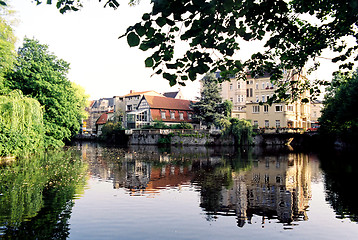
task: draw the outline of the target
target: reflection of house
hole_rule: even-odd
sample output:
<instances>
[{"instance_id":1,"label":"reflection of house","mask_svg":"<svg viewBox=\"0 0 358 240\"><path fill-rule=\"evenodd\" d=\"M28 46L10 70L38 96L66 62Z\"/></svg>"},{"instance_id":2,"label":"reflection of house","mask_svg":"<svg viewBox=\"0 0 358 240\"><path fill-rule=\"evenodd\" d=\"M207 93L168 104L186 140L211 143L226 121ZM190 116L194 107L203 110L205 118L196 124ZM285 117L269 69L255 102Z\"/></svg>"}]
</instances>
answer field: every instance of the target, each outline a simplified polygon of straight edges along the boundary
<instances>
[{"instance_id":1,"label":"reflection of house","mask_svg":"<svg viewBox=\"0 0 358 240\"><path fill-rule=\"evenodd\" d=\"M193 112L190 106L191 101L187 100L170 98L165 97L155 96L143 95L138 104L137 110L127 113L127 128L139 128L145 125L150 125L154 120L161 121L167 124L175 124L183 122L193 122L192 118Z\"/></svg>"},{"instance_id":2,"label":"reflection of house","mask_svg":"<svg viewBox=\"0 0 358 240\"><path fill-rule=\"evenodd\" d=\"M231 209L235 211L238 219L239 226L242 227L246 219L249 223L253 214L263 215L272 218L277 217L282 222L289 223L295 220L306 220L306 210L308 206L308 201L311 196L310 184L311 180L311 170L309 166L308 158L298 155L289 155L288 158L276 157L265 157L257 162L252 169L246 172L233 173L233 187L230 189L222 189L222 199L221 204L223 209Z\"/></svg>"}]
</instances>

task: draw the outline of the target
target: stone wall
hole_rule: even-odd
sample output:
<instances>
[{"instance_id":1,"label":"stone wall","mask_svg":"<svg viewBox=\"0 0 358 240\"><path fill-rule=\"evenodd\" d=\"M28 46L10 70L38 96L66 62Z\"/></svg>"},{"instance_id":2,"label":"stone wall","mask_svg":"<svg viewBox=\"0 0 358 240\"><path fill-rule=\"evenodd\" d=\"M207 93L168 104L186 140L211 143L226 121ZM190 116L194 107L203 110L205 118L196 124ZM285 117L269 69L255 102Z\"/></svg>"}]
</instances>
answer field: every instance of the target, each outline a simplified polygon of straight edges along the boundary
<instances>
[{"instance_id":1,"label":"stone wall","mask_svg":"<svg viewBox=\"0 0 358 240\"><path fill-rule=\"evenodd\" d=\"M227 146L234 145L234 136L227 136L223 137L220 133L207 130L176 130L162 129L164 130L156 129L149 129L145 130L131 130L125 133L129 136L128 145L156 145L161 143L164 144L183 146L201 146L210 145ZM253 145L259 146L282 145L301 145L313 138L305 134L295 133L264 133L262 134L258 134L253 137Z\"/></svg>"}]
</instances>

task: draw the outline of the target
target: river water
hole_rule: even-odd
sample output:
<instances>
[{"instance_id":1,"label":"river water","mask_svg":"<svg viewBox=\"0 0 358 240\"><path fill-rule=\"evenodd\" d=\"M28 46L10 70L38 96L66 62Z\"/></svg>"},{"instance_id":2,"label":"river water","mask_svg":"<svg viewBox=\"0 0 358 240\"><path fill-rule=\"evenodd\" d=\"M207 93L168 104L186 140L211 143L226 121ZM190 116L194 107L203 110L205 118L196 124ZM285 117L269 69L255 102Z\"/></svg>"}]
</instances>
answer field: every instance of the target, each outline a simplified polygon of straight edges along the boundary
<instances>
[{"instance_id":1,"label":"river water","mask_svg":"<svg viewBox=\"0 0 358 240\"><path fill-rule=\"evenodd\" d=\"M341 152L310 153L298 152L291 148L248 148L239 150L232 147L218 148L192 147L183 147L159 148L155 146L136 146L128 148L120 148L91 143L78 143L77 145L61 152L43 154L31 159L23 159L0 166L0 239L7 239L339 239L358 239L358 210L356 201L355 186L358 169L356 161L348 154Z\"/></svg>"}]
</instances>

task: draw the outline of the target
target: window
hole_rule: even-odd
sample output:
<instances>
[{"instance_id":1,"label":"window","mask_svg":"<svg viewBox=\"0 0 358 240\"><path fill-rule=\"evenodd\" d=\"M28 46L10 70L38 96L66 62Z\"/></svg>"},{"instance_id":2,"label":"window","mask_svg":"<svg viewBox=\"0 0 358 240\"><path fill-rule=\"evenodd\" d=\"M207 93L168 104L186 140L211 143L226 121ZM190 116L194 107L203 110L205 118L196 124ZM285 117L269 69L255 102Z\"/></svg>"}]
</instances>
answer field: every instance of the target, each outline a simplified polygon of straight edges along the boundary
<instances>
[{"instance_id":1,"label":"window","mask_svg":"<svg viewBox=\"0 0 358 240\"><path fill-rule=\"evenodd\" d=\"M287 107L287 111L293 111L293 107L294 106L290 105L285 106Z\"/></svg>"},{"instance_id":2,"label":"window","mask_svg":"<svg viewBox=\"0 0 358 240\"><path fill-rule=\"evenodd\" d=\"M256 89L259 89L259 85L260 84L256 83Z\"/></svg>"},{"instance_id":3,"label":"window","mask_svg":"<svg viewBox=\"0 0 358 240\"><path fill-rule=\"evenodd\" d=\"M280 126L280 120L276 120L276 128L279 128Z\"/></svg>"},{"instance_id":4,"label":"window","mask_svg":"<svg viewBox=\"0 0 358 240\"><path fill-rule=\"evenodd\" d=\"M165 111L161 111L161 117L162 119L166 119L166 112Z\"/></svg>"},{"instance_id":5,"label":"window","mask_svg":"<svg viewBox=\"0 0 358 240\"><path fill-rule=\"evenodd\" d=\"M238 108L237 106L238 111L243 111L244 109L244 107L243 106L239 106Z\"/></svg>"},{"instance_id":6,"label":"window","mask_svg":"<svg viewBox=\"0 0 358 240\"><path fill-rule=\"evenodd\" d=\"M256 120L254 120L254 124L252 125L257 126L258 126L258 121Z\"/></svg>"},{"instance_id":7,"label":"window","mask_svg":"<svg viewBox=\"0 0 358 240\"><path fill-rule=\"evenodd\" d=\"M132 111L132 105L127 105L127 111Z\"/></svg>"},{"instance_id":8,"label":"window","mask_svg":"<svg viewBox=\"0 0 358 240\"><path fill-rule=\"evenodd\" d=\"M237 97L237 101L241 103L244 102L244 95L238 95Z\"/></svg>"},{"instance_id":9,"label":"window","mask_svg":"<svg viewBox=\"0 0 358 240\"><path fill-rule=\"evenodd\" d=\"M233 98L231 96L230 101L233 102Z\"/></svg>"},{"instance_id":10,"label":"window","mask_svg":"<svg viewBox=\"0 0 358 240\"><path fill-rule=\"evenodd\" d=\"M253 90L254 89L250 88L250 97L254 96L253 95Z\"/></svg>"},{"instance_id":11,"label":"window","mask_svg":"<svg viewBox=\"0 0 358 240\"><path fill-rule=\"evenodd\" d=\"M259 113L260 107L261 106L253 106L252 111L254 113Z\"/></svg>"},{"instance_id":12,"label":"window","mask_svg":"<svg viewBox=\"0 0 358 240\"><path fill-rule=\"evenodd\" d=\"M190 112L188 115L188 119L191 120L192 120L192 114Z\"/></svg>"},{"instance_id":13,"label":"window","mask_svg":"<svg viewBox=\"0 0 358 240\"><path fill-rule=\"evenodd\" d=\"M262 102L265 102L265 97L266 96L262 95Z\"/></svg>"},{"instance_id":14,"label":"window","mask_svg":"<svg viewBox=\"0 0 358 240\"><path fill-rule=\"evenodd\" d=\"M174 112L170 112L170 117L171 119L175 119L175 113Z\"/></svg>"},{"instance_id":15,"label":"window","mask_svg":"<svg viewBox=\"0 0 358 240\"><path fill-rule=\"evenodd\" d=\"M184 113L180 112L179 115L180 120L183 120L184 119L183 114Z\"/></svg>"},{"instance_id":16,"label":"window","mask_svg":"<svg viewBox=\"0 0 358 240\"><path fill-rule=\"evenodd\" d=\"M265 120L264 125L265 123L265 127L269 127L269 120Z\"/></svg>"},{"instance_id":17,"label":"window","mask_svg":"<svg viewBox=\"0 0 358 240\"><path fill-rule=\"evenodd\" d=\"M269 106L268 105L264 105L264 112L267 113L269 108Z\"/></svg>"},{"instance_id":18,"label":"window","mask_svg":"<svg viewBox=\"0 0 358 240\"><path fill-rule=\"evenodd\" d=\"M233 84L231 83L229 87L230 90L233 90Z\"/></svg>"},{"instance_id":19,"label":"window","mask_svg":"<svg viewBox=\"0 0 358 240\"><path fill-rule=\"evenodd\" d=\"M257 94L256 97L256 102L259 102L259 98Z\"/></svg>"},{"instance_id":20,"label":"window","mask_svg":"<svg viewBox=\"0 0 358 240\"><path fill-rule=\"evenodd\" d=\"M241 82L237 82L237 88L240 89L241 87Z\"/></svg>"},{"instance_id":21,"label":"window","mask_svg":"<svg viewBox=\"0 0 358 240\"><path fill-rule=\"evenodd\" d=\"M275 111L278 112L282 112L283 109L282 105L276 105L275 107Z\"/></svg>"},{"instance_id":22,"label":"window","mask_svg":"<svg viewBox=\"0 0 358 240\"><path fill-rule=\"evenodd\" d=\"M265 89L265 82L262 82L262 89Z\"/></svg>"}]
</instances>

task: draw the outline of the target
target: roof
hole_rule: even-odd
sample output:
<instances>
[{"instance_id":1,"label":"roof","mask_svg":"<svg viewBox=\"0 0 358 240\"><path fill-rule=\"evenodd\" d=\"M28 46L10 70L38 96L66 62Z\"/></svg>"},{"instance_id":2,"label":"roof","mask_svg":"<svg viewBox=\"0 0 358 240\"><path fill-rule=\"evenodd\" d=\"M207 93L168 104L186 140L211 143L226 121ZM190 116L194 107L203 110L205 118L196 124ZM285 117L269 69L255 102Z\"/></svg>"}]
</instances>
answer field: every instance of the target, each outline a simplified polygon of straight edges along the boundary
<instances>
[{"instance_id":1,"label":"roof","mask_svg":"<svg viewBox=\"0 0 358 240\"><path fill-rule=\"evenodd\" d=\"M92 108L96 108L100 106L102 101L105 100L109 101L108 102L108 106L113 107L114 105L114 99L112 98L101 98L98 100L93 100L93 104L91 106Z\"/></svg>"},{"instance_id":2,"label":"roof","mask_svg":"<svg viewBox=\"0 0 358 240\"><path fill-rule=\"evenodd\" d=\"M97 120L96 123L97 125L101 125L107 123L108 115L107 113L103 113Z\"/></svg>"},{"instance_id":3,"label":"roof","mask_svg":"<svg viewBox=\"0 0 358 240\"><path fill-rule=\"evenodd\" d=\"M135 92L130 93L126 95L124 95L124 97L135 96L144 94L153 93L158 95L162 95L152 90L149 91Z\"/></svg>"},{"instance_id":4,"label":"roof","mask_svg":"<svg viewBox=\"0 0 358 240\"><path fill-rule=\"evenodd\" d=\"M175 91L177 92L166 92L162 94L166 97L173 98L174 98L178 95L179 91Z\"/></svg>"},{"instance_id":5,"label":"roof","mask_svg":"<svg viewBox=\"0 0 358 240\"><path fill-rule=\"evenodd\" d=\"M182 110L192 110L190 107L190 105L191 101L189 100L178 99L170 98L166 97L154 96L145 95L144 97L145 97L151 109L152 108L163 109Z\"/></svg>"}]
</instances>

